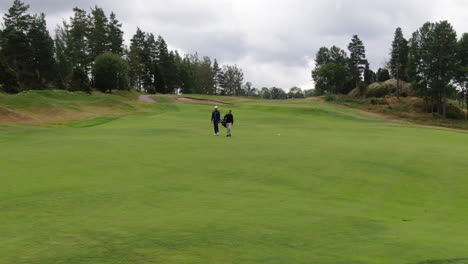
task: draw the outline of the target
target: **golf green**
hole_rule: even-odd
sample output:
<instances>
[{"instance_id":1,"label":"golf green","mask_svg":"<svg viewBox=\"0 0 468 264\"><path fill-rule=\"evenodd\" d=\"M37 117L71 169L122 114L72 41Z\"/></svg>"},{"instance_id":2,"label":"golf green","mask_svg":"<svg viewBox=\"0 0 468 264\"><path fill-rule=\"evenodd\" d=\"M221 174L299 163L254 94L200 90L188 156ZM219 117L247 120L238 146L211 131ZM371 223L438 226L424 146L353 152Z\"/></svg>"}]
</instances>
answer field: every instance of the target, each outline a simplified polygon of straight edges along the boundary
<instances>
[{"instance_id":1,"label":"golf green","mask_svg":"<svg viewBox=\"0 0 468 264\"><path fill-rule=\"evenodd\" d=\"M270 263L347 263L429 263L468 263L468 132L391 123L367 116L353 110L317 101L286 101L278 102L232 99L233 106L219 106L222 114L232 108L235 119L232 138L226 138L224 127L220 137L214 137L210 121L212 105L197 103L171 103L168 99L155 103L153 112L71 123L63 126L44 127L24 126L0 126L0 264L97 263L101 264L186 263Z\"/></svg>"}]
</instances>

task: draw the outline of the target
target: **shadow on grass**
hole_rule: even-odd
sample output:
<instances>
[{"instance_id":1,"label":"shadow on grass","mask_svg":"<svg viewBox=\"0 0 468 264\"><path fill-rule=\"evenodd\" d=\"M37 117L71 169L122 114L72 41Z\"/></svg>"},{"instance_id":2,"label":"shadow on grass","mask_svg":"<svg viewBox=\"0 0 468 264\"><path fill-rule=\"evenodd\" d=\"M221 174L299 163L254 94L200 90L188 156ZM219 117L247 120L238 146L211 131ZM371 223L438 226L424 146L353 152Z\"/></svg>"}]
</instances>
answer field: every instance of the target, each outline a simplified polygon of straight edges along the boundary
<instances>
[{"instance_id":1,"label":"shadow on grass","mask_svg":"<svg viewBox=\"0 0 468 264\"><path fill-rule=\"evenodd\" d=\"M468 264L468 258L458 258L456 259L451 259L433 260L426 260L421 262L415 263L418 264Z\"/></svg>"}]
</instances>

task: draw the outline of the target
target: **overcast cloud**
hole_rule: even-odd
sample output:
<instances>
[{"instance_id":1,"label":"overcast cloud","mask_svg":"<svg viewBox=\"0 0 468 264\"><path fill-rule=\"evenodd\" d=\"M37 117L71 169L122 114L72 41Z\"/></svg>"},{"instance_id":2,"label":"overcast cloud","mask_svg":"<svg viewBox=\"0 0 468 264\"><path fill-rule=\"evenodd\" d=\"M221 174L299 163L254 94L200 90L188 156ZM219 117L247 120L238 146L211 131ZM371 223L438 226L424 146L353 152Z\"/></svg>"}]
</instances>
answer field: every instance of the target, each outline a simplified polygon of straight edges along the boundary
<instances>
[{"instance_id":1,"label":"overcast cloud","mask_svg":"<svg viewBox=\"0 0 468 264\"><path fill-rule=\"evenodd\" d=\"M177 49L182 53L197 53L215 58L222 64L236 64L243 69L246 80L253 82L255 87L270 87L275 86L287 89L293 86L297 86L308 89L313 87L310 72L314 64L313 59L319 47L335 45L345 49L352 36L357 33L367 48L367 57L371 64L371 68L376 69L382 66L388 55L395 28L400 26L407 38L426 21L448 20L452 24L459 35L464 32L468 32L468 0L396 0L390 1L368 0L136 0L123 2L110 0L23 0L30 5L32 13L45 12L51 32L65 18L72 16L72 8L76 6L87 10L97 5L103 8L108 15L113 10L122 23L127 44L138 26L144 31L163 36L171 48ZM0 12L4 14L13 1L0 0Z\"/></svg>"}]
</instances>

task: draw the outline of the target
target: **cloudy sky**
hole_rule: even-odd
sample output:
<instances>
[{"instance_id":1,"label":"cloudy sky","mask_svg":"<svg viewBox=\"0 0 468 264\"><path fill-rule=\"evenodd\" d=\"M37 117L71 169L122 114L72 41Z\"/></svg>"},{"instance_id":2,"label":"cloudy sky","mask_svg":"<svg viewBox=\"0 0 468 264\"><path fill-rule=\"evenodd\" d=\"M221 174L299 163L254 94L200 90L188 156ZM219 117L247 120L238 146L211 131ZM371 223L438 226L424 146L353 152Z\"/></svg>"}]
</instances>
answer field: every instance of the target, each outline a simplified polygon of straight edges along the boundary
<instances>
[{"instance_id":1,"label":"cloudy sky","mask_svg":"<svg viewBox=\"0 0 468 264\"><path fill-rule=\"evenodd\" d=\"M138 26L144 31L163 36L171 48L177 49L182 53L197 53L219 59L220 63L236 64L242 68L247 80L253 82L255 87L270 87L275 86L285 88L296 86L309 89L313 87L310 72L314 64L313 58L318 49L323 46L337 45L345 49L352 36L356 33L363 41L367 50L367 56L373 69L381 67L387 58L395 28L401 26L406 38L426 21L449 20L459 35L464 32L468 32L468 0L283 0L137 0L125 1L103 0L22 0L31 6L31 12L45 12L51 30L65 18L72 16L72 8L76 6L86 9L99 5L109 14L111 10L117 14L117 18L122 22L126 40L130 39ZM14 0L0 0L0 12L4 14Z\"/></svg>"}]
</instances>

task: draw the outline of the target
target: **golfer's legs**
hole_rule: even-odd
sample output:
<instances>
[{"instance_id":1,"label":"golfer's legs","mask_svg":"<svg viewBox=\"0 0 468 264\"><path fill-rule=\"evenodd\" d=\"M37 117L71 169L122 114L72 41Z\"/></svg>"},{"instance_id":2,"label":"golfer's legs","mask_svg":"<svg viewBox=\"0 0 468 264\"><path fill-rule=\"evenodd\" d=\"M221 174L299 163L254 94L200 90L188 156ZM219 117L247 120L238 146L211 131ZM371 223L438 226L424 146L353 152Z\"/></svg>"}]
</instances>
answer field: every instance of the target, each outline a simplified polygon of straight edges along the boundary
<instances>
[{"instance_id":1,"label":"golfer's legs","mask_svg":"<svg viewBox=\"0 0 468 264\"><path fill-rule=\"evenodd\" d=\"M218 122L214 122L214 129L215 133L219 133L219 123Z\"/></svg>"},{"instance_id":2,"label":"golfer's legs","mask_svg":"<svg viewBox=\"0 0 468 264\"><path fill-rule=\"evenodd\" d=\"M226 124L227 130L227 135L231 135L231 133L232 123L228 123Z\"/></svg>"}]
</instances>

